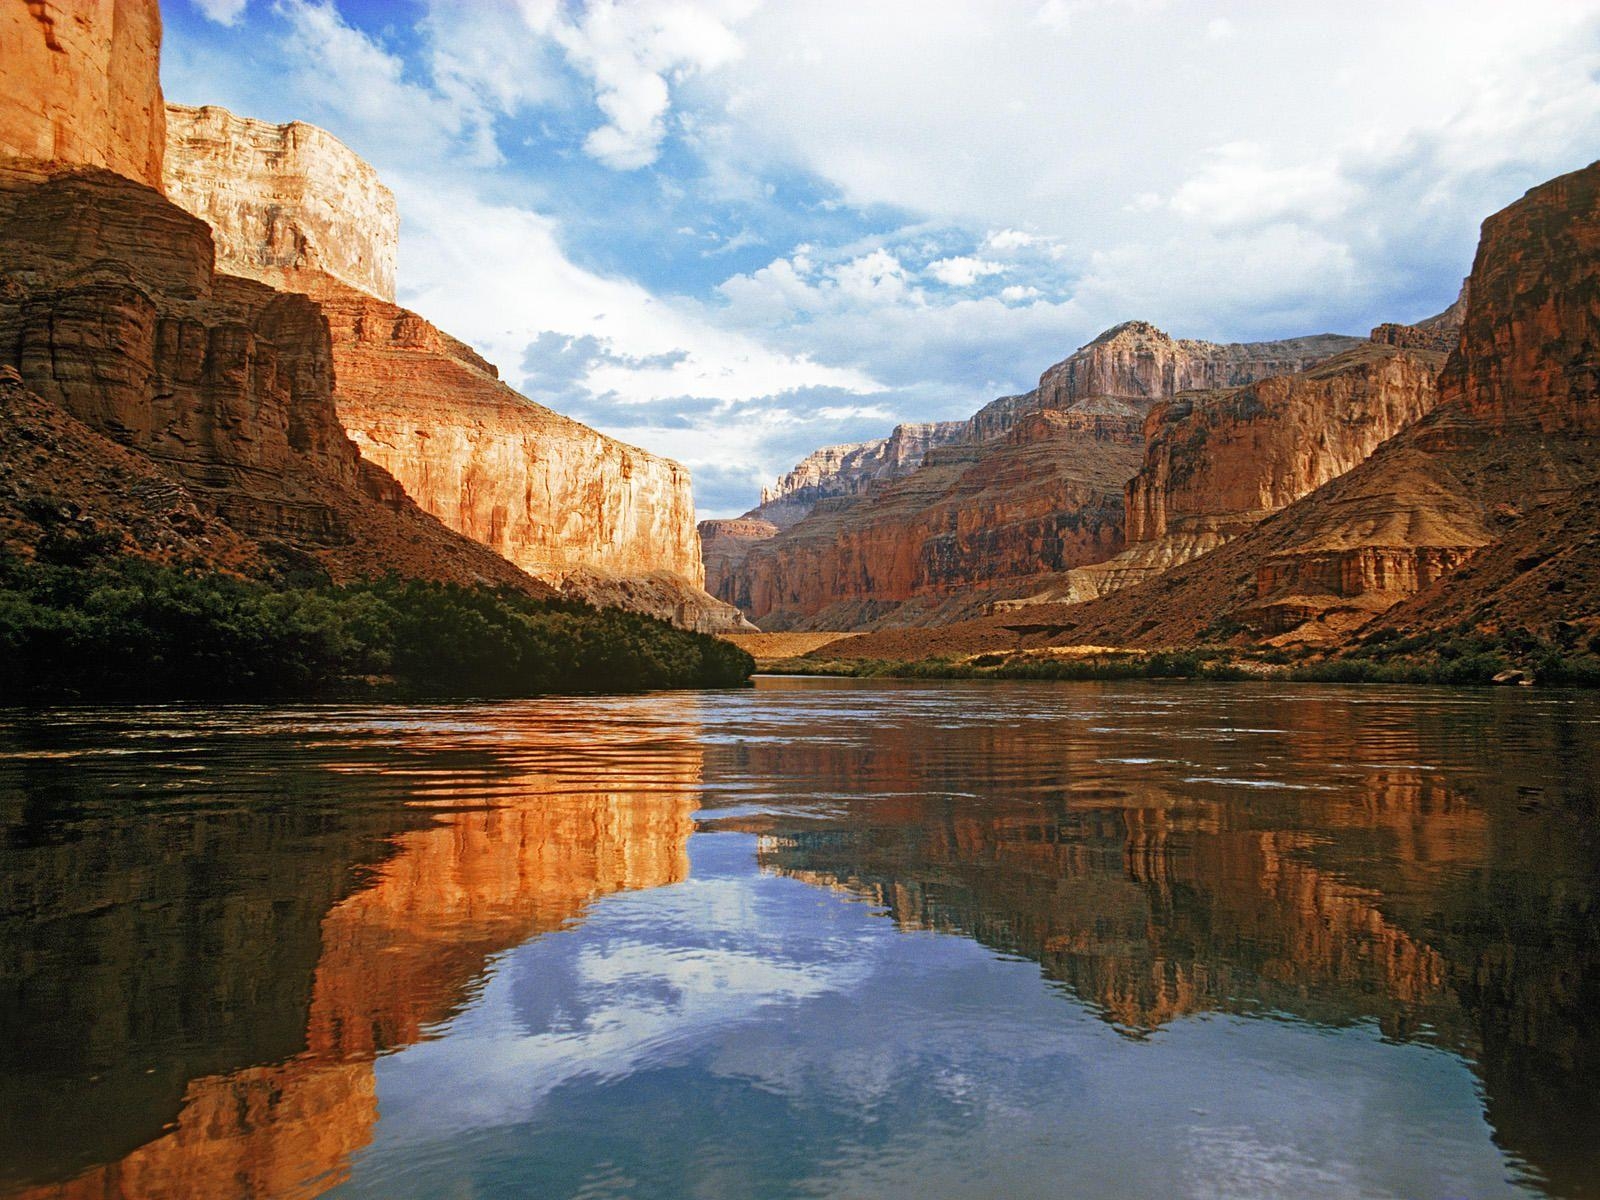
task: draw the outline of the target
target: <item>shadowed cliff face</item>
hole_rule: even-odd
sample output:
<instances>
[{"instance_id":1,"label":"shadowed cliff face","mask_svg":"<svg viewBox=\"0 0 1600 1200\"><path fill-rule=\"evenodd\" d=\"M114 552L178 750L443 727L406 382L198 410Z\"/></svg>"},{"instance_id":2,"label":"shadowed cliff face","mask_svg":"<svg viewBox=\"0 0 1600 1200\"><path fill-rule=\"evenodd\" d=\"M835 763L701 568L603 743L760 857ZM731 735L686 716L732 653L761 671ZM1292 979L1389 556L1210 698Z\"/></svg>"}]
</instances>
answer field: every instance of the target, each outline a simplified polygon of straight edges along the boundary
<instances>
[{"instance_id":1,"label":"shadowed cliff face","mask_svg":"<svg viewBox=\"0 0 1600 1200\"><path fill-rule=\"evenodd\" d=\"M500 381L496 369L465 345L392 301L397 220L392 199L369 165L329 134L301 123L278 126L235 116L220 108L171 108L166 164L168 194L216 230L218 261L229 271L314 297L329 322L339 418L365 459L389 472L420 507L535 577L581 599L644 611L705 632L740 627L738 613L707 595L688 473L678 464L616 441L527 399Z\"/></svg>"},{"instance_id":2,"label":"shadowed cliff face","mask_svg":"<svg viewBox=\"0 0 1600 1200\"><path fill-rule=\"evenodd\" d=\"M157 188L161 187L165 120L158 65L162 28L158 0L10 0L0 8L0 63L4 63L4 86L0 88L0 155L101 167Z\"/></svg>"},{"instance_id":3,"label":"shadowed cliff face","mask_svg":"<svg viewBox=\"0 0 1600 1200\"><path fill-rule=\"evenodd\" d=\"M397 572L466 583L490 581L535 591L539 585L505 561L442 527L405 498L393 478L363 460L338 423L332 395L333 361L325 316L309 299L214 273L209 229L152 190L108 172L7 160L0 167L0 363L13 371L9 402L32 429L57 428L52 445L11 442L0 470L18 480L0 492L0 504L21 514L11 531L23 536L32 496L21 494L20 478L67 439L84 462L82 473L62 472L47 495L71 510L85 506L72 494L86 476L116 469L113 442L139 455L170 483L166 494L175 509L218 519L257 551L200 543L198 526L187 549L217 565L260 567L259 548L270 542L342 579ZM126 541L114 498L94 531ZM131 490L120 512L136 525L151 491ZM123 549L159 557L171 547L156 542L124 544Z\"/></svg>"},{"instance_id":4,"label":"shadowed cliff face","mask_svg":"<svg viewBox=\"0 0 1600 1200\"><path fill-rule=\"evenodd\" d=\"M378 1121L373 1057L419 1040L468 1000L492 955L578 918L591 900L611 892L682 881L701 769L693 747L655 756L646 791L596 791L565 769L528 773L488 747L362 744L382 727L335 721L321 730L322 753L305 756L295 730L238 724L199 735L213 763L210 786L177 775L171 800L107 831L108 806L134 804L117 761L38 728L19 752L31 764L0 793L1 920L7 926L0 984L6 999L5 1107L53 1115L51 1139L5 1146L6 1184L38 1180L29 1197L313 1196L334 1185ZM591 727L587 747L597 759L626 760L629 731ZM494 797L494 807L429 814L451 803L453 778L463 799ZM271 791L250 796L247 780L270 770ZM192 740L157 726L155 746Z\"/></svg>"},{"instance_id":5,"label":"shadowed cliff face","mask_svg":"<svg viewBox=\"0 0 1600 1200\"><path fill-rule=\"evenodd\" d=\"M1415 632L1466 621L1488 628L1600 618L1600 550L1589 500L1600 469L1600 380L1593 353L1600 314L1594 283L1600 274L1600 164L1543 185L1486 222L1469 285L1460 343L1439 377L1439 402L1431 413L1395 437L1361 467L1286 510L1246 546L1174 585L1151 610L1159 619L1147 636L1170 642L1188 637L1189 622L1170 623L1165 616L1173 602L1193 611L1231 609L1239 620L1263 633L1313 638L1338 635L1403 601L1384 621ZM1084 609L1083 628L1115 635L1125 618ZM1217 586L1231 575L1253 583L1230 594Z\"/></svg>"}]
</instances>

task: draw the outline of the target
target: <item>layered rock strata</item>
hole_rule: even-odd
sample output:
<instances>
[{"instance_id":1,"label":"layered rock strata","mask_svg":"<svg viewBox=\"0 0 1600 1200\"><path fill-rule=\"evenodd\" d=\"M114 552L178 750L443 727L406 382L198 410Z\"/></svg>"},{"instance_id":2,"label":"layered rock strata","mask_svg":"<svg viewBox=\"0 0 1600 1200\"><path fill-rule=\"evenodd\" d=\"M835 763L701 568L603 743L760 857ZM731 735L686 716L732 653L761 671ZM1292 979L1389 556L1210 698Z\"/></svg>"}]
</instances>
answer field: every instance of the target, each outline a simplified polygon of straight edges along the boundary
<instances>
[{"instance_id":1,"label":"layered rock strata","mask_svg":"<svg viewBox=\"0 0 1600 1200\"><path fill-rule=\"evenodd\" d=\"M365 458L394 476L409 497L449 526L563 592L595 603L620 605L707 632L744 627L737 611L707 595L688 473L679 464L618 442L527 399L499 380L495 366L415 313L393 304L394 203L369 166L330 135L303 124L276 126L234 116L222 109L173 107L166 173L170 195L216 228L219 257L229 270L313 297L329 324L339 417Z\"/></svg>"},{"instance_id":2,"label":"layered rock strata","mask_svg":"<svg viewBox=\"0 0 1600 1200\"><path fill-rule=\"evenodd\" d=\"M390 472L417 503L456 530L571 595L659 615L685 627L709 632L742 627L738 612L707 595L688 473L679 464L611 439L524 397L499 380L495 367L409 310L324 280L315 293L330 323L340 419L366 459Z\"/></svg>"},{"instance_id":3,"label":"layered rock strata","mask_svg":"<svg viewBox=\"0 0 1600 1200\"><path fill-rule=\"evenodd\" d=\"M150 465L120 508L108 497L102 522L109 537L137 534L137 517L165 477L179 523L208 539L207 522L214 517L235 533L201 558L225 566L260 555L321 568L337 579L396 572L468 583L487 581L539 592L541 586L501 558L450 532L410 502L392 477L363 459L338 422L332 391L333 359L326 318L310 299L215 273L210 230L153 190L107 171L8 160L0 166L0 360L16 374L8 400L34 428L56 427L84 472L102 478L124 458L108 442L135 452ZM171 511L152 530L157 558L175 541ZM26 518L30 500L15 483L0 502ZM5 470L17 476L37 465L20 443ZM27 523L15 515L10 527L23 532ZM182 515L192 506L198 525ZM61 477L51 494L69 486Z\"/></svg>"},{"instance_id":4,"label":"layered rock strata","mask_svg":"<svg viewBox=\"0 0 1600 1200\"><path fill-rule=\"evenodd\" d=\"M861 496L823 500L806 519L777 536L748 544L736 594L764 629L835 629L959 619L997 597L1035 590L1040 580L1078 564L1101 560L1121 549L1122 485L1139 461L1139 423L1134 418L1079 410L1060 412L1035 412L999 439L986 444L964 443L930 451L921 469Z\"/></svg>"},{"instance_id":5,"label":"layered rock strata","mask_svg":"<svg viewBox=\"0 0 1600 1200\"><path fill-rule=\"evenodd\" d=\"M4 86L0 88L0 156L97 166L157 188L161 187L165 125L159 74L161 19L157 0L9 0L0 7L0 58L4 71Z\"/></svg>"},{"instance_id":6,"label":"layered rock strata","mask_svg":"<svg viewBox=\"0 0 1600 1200\"><path fill-rule=\"evenodd\" d=\"M707 591L743 611L749 610L750 602L744 566L751 548L756 544L776 536L780 531L777 525L768 520L746 516L739 518L701 521L698 527Z\"/></svg>"},{"instance_id":7,"label":"layered rock strata","mask_svg":"<svg viewBox=\"0 0 1600 1200\"><path fill-rule=\"evenodd\" d=\"M394 301L399 217L394 197L373 168L328 133L303 121L278 125L236 116L224 108L168 105L164 180L168 198L205 221L213 231L218 261L226 270L293 291L306 273L324 275L385 300Z\"/></svg>"},{"instance_id":8,"label":"layered rock strata","mask_svg":"<svg viewBox=\"0 0 1600 1200\"><path fill-rule=\"evenodd\" d=\"M1241 388L1183 394L1154 408L1145 422L1146 459L1126 488L1126 551L1109 561L1073 570L1062 582L1021 604L1089 600L1147 579L1219 547L1277 511L1365 461L1384 442L1431 410L1437 398L1436 379L1445 357L1437 351L1405 349L1377 342L1359 345L1298 374L1272 377Z\"/></svg>"},{"instance_id":9,"label":"layered rock strata","mask_svg":"<svg viewBox=\"0 0 1600 1200\"><path fill-rule=\"evenodd\" d=\"M1259 343L1215 343L1192 339L1175 339L1146 321L1129 321L1109 329L1064 360L1044 371L1034 391L993 401L968 420L968 437L979 441L1000 435L1022 416L1041 409L1068 409L1093 399L1142 416L1157 402L1186 391L1243 386L1271 376L1295 373L1361 343L1361 338L1330 334Z\"/></svg>"},{"instance_id":10,"label":"layered rock strata","mask_svg":"<svg viewBox=\"0 0 1600 1200\"><path fill-rule=\"evenodd\" d=\"M965 439L968 433L965 421L899 424L888 437L865 442L824 447L807 456L769 488L762 490L761 504L745 516L785 528L804 517L819 500L861 494L876 484L902 477L918 468L930 449Z\"/></svg>"},{"instance_id":11,"label":"layered rock strata","mask_svg":"<svg viewBox=\"0 0 1600 1200\"><path fill-rule=\"evenodd\" d=\"M1121 549L1121 486L1137 467L1141 425L1152 405L1182 388L1246 384L1286 370L1294 371L1366 342L1334 334L1249 345L1176 340L1144 322L1130 322L1110 330L1043 374L1036 390L998 399L964 422L900 428L888 442L826 449L805 460L740 521L703 526L710 590L766 628L849 628L961 619L991 603L1025 595L1064 570L1109 558ZM860 470L864 459L881 465L877 476ZM809 515L794 522L794 511L808 505Z\"/></svg>"},{"instance_id":12,"label":"layered rock strata","mask_svg":"<svg viewBox=\"0 0 1600 1200\"><path fill-rule=\"evenodd\" d=\"M1381 446L1366 462L1279 512L1224 547L1148 582L1086 604L1034 608L1027 618L1053 642L1158 647L1231 637L1336 644L1381 624L1402 633L1526 628L1549 635L1560 629L1600 632L1600 519L1591 500L1600 481L1600 300L1600 167L1599 163L1542 185L1485 222L1472 273L1460 342L1439 376L1439 400L1432 411ZM893 657L1015 646L1014 617L998 616L932 635L868 636L849 643L851 654Z\"/></svg>"}]
</instances>

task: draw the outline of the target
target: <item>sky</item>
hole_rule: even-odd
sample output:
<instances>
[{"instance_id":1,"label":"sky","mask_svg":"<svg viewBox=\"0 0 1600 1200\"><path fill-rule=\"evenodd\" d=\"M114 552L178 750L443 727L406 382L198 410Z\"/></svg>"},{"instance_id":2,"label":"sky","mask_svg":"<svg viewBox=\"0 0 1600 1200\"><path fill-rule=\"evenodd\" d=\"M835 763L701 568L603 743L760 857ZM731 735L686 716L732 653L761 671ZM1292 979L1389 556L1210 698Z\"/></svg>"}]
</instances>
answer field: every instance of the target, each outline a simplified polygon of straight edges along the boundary
<instances>
[{"instance_id":1,"label":"sky","mask_svg":"<svg viewBox=\"0 0 1600 1200\"><path fill-rule=\"evenodd\" d=\"M995 396L1028 390L1043 370L1118 321L1145 318L1177 336L1227 341L1366 330L1383 320L1416 321L1447 306L1470 267L1480 221L1536 184L1600 155L1600 0L821 0L165 0L164 84L169 100L324 126L380 170L402 211L398 299L488 356L510 383L541 403L690 467L701 517L735 515L756 503L761 487L817 446L884 436L897 422L963 418Z\"/></svg>"}]
</instances>

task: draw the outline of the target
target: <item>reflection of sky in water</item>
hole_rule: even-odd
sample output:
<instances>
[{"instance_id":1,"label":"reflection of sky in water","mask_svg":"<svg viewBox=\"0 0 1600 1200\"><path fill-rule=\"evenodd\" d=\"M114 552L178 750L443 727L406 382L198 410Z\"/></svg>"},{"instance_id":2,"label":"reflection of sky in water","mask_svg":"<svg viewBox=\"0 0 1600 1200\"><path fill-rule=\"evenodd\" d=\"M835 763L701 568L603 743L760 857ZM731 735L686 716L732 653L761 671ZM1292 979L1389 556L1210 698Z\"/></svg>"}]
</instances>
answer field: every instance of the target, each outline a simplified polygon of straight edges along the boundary
<instances>
[{"instance_id":1,"label":"reflection of sky in water","mask_svg":"<svg viewBox=\"0 0 1600 1200\"><path fill-rule=\"evenodd\" d=\"M638 1196L1495 1196L1517 1191L1504 1175L1526 1160L1557 1197L1600 1196L1594 1144L1600 861L1594 697L1549 693L1196 685L932 685L767 680L750 691L401 708L326 706L28 714L0 727L0 917L10 922L0 994L14 999L0 1128L17 1179L74 1180L47 1196L283 1195L313 1176L357 1197Z\"/></svg>"},{"instance_id":2,"label":"reflection of sky in water","mask_svg":"<svg viewBox=\"0 0 1600 1200\"><path fill-rule=\"evenodd\" d=\"M339 1197L446 1196L1034 1196L1490 1196L1511 1194L1473 1076L1456 1056L1434 1048L1385 1042L1370 1024L1335 1030L1281 1021L1216 1016L1178 1021L1140 1040L1122 1036L1023 961L1002 959L966 938L897 929L869 906L803 883L757 872L754 837L704 832L691 839L692 878L674 887L603 898L580 924L502 955L478 999L438 1037L378 1062L380 1124Z\"/></svg>"}]
</instances>

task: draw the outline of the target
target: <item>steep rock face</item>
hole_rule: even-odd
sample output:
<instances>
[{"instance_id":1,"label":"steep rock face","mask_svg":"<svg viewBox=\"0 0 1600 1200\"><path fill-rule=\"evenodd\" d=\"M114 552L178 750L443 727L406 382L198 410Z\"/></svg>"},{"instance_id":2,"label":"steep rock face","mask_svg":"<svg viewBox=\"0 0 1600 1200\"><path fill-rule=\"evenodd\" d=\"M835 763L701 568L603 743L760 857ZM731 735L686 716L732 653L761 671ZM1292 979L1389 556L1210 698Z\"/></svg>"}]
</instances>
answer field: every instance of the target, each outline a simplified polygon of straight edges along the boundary
<instances>
[{"instance_id":1,"label":"steep rock face","mask_svg":"<svg viewBox=\"0 0 1600 1200\"><path fill-rule=\"evenodd\" d=\"M1414 444L1453 465L1463 480L1462 503L1474 503L1494 531L1494 541L1440 587L1422 590L1386 615L1384 623L1409 633L1469 623L1485 629L1526 626L1547 630L1563 621L1600 629L1600 514L1593 503L1600 469L1600 162L1542 185L1486 221L1471 277L1471 297L1459 347L1441 375L1441 403L1434 419L1415 430Z\"/></svg>"},{"instance_id":2,"label":"steep rock face","mask_svg":"<svg viewBox=\"0 0 1600 1200\"><path fill-rule=\"evenodd\" d=\"M1078 569L1027 603L1068 602L1092 599L1152 577L1221 546L1266 517L1365 461L1378 446L1431 410L1437 397L1436 378L1444 357L1436 351L1398 349L1392 344L1365 343L1294 375L1276 376L1242 388L1183 394L1153 409L1145 424L1145 462L1126 487L1126 551L1111 560Z\"/></svg>"},{"instance_id":3,"label":"steep rock face","mask_svg":"<svg viewBox=\"0 0 1600 1200\"><path fill-rule=\"evenodd\" d=\"M164 118L158 66L162 24L157 0L7 0L0 8L0 63L4 64L5 82L0 91L0 156L103 167L159 189L162 179Z\"/></svg>"},{"instance_id":4,"label":"steep rock face","mask_svg":"<svg viewBox=\"0 0 1600 1200\"><path fill-rule=\"evenodd\" d=\"M530 574L597 603L614 603L663 616L687 627L710 631L737 628L743 623L735 611L706 594L689 477L680 465L616 441L526 399L499 380L494 368L467 347L407 310L326 280L317 289L318 300L330 323L340 418L365 457L394 475L408 495L450 527L499 553Z\"/></svg>"},{"instance_id":5,"label":"steep rock face","mask_svg":"<svg viewBox=\"0 0 1600 1200\"><path fill-rule=\"evenodd\" d=\"M218 261L229 271L293 291L306 274L325 275L386 300L394 300L399 218L394 197L370 166L324 130L301 122L280 125L239 117L222 108L168 105L164 179L168 198L207 222L214 234Z\"/></svg>"},{"instance_id":6,"label":"steep rock face","mask_svg":"<svg viewBox=\"0 0 1600 1200\"><path fill-rule=\"evenodd\" d=\"M229 270L311 296L329 325L339 419L365 460L385 470L421 508L540 580L593 603L621 605L708 632L744 626L738 612L707 595L688 473L677 464L599 434L522 396L499 380L497 370L464 344L393 302L394 202L371 168L330 135L301 123L278 127L217 110L173 107L166 171L171 197L216 228L219 259Z\"/></svg>"},{"instance_id":7,"label":"steep rock face","mask_svg":"<svg viewBox=\"0 0 1600 1200\"><path fill-rule=\"evenodd\" d=\"M1523 626L1548 633L1559 624L1600 630L1600 523L1591 500L1600 475L1600 202L1599 163L1542 185L1486 221L1474 264L1460 343L1439 376L1439 400L1434 410L1383 445L1363 464L1281 511L1222 548L1142 585L1081 605L1039 607L1027 618L1057 642L1157 646L1230 636L1336 643L1375 621L1412 634L1466 626L1489 630ZM1003 615L930 637L869 637L849 644L851 654L897 656L979 649L1015 644Z\"/></svg>"},{"instance_id":8,"label":"steep rock face","mask_svg":"<svg viewBox=\"0 0 1600 1200\"><path fill-rule=\"evenodd\" d=\"M1600 163L1536 187L1520 201L1486 220L1470 281L1470 299L1461 332L1460 351L1449 361L1441 378L1442 419L1424 443L1437 448L1475 445L1488 438L1508 434L1549 433L1585 438L1600 434L1600 201Z\"/></svg>"},{"instance_id":9,"label":"steep rock face","mask_svg":"<svg viewBox=\"0 0 1600 1200\"><path fill-rule=\"evenodd\" d=\"M541 586L504 561L443 528L411 504L391 477L364 461L339 425L332 397L333 362L326 320L311 299L214 273L209 229L150 189L105 171L9 161L0 166L0 358L21 383L13 398L35 423L50 424L57 410L89 472L113 470L103 438L135 452L177 485L177 502L219 519L247 541L310 555L336 578L381 574L386 570L463 582L492 581L536 592ZM236 545L221 560L233 566Z\"/></svg>"},{"instance_id":10,"label":"steep rock face","mask_svg":"<svg viewBox=\"0 0 1600 1200\"><path fill-rule=\"evenodd\" d=\"M762 492L761 504L744 515L786 528L802 518L818 500L857 494L918 469L930 449L960 442L983 441L1003 435L1021 416L1045 409L1060 411L1091 405L1111 415L1143 414L1155 402L1182 390L1242 385L1270 375L1296 372L1363 341L1341 335L1322 335L1274 342L1219 344L1189 339L1177 340L1144 321L1117 325L1043 373L1034 391L996 399L967 420L898 425L888 438L820 448Z\"/></svg>"},{"instance_id":11,"label":"steep rock face","mask_svg":"<svg viewBox=\"0 0 1600 1200\"><path fill-rule=\"evenodd\" d=\"M862 496L822 500L807 518L778 536L750 544L736 583L752 617L768 629L832 629L958 619L997 597L1030 591L1042 577L1114 554L1120 547L1122 483L1139 461L1139 427L1135 419L1084 412L1041 411L1015 426L1005 437L984 445L964 443L931 451L923 468Z\"/></svg>"},{"instance_id":12,"label":"steep rock face","mask_svg":"<svg viewBox=\"0 0 1600 1200\"><path fill-rule=\"evenodd\" d=\"M1122 506L1099 489L1121 489L1115 472L1133 473L1140 425L1151 406L1180 388L1242 384L1314 363L1365 341L1336 334L1266 343L1224 345L1173 338L1145 322L1130 322L1110 330L1042 374L1038 388L1020 396L1001 397L964 422L902 427L886 442L821 450L797 466L745 519L769 519L782 533L772 537L758 526L718 529L717 562L707 571L710 589L767 628L867 628L886 623L955 620L993 603L1028 594L1027 581L1041 583L1064 570L1113 556L1122 548L1122 534L1103 523ZM1102 463L1089 468L1086 446L1113 446ZM1041 460L1070 445L1055 468ZM882 466L878 476L859 469L864 460ZM800 508L811 512L803 522L791 519ZM1067 480L1091 481L1085 491Z\"/></svg>"},{"instance_id":13,"label":"steep rock face","mask_svg":"<svg viewBox=\"0 0 1600 1200\"><path fill-rule=\"evenodd\" d=\"M744 564L752 545L778 535L780 529L775 523L758 518L744 517L734 519L701 521L698 527L701 542L707 592L744 611L751 607Z\"/></svg>"},{"instance_id":14,"label":"steep rock face","mask_svg":"<svg viewBox=\"0 0 1600 1200\"><path fill-rule=\"evenodd\" d=\"M805 516L820 499L861 494L876 484L901 477L918 468L930 449L964 439L968 431L965 422L906 423L896 427L888 438L859 443L823 447L807 456L769 488L762 490L761 504L745 516L786 528Z\"/></svg>"},{"instance_id":15,"label":"steep rock face","mask_svg":"<svg viewBox=\"0 0 1600 1200\"><path fill-rule=\"evenodd\" d=\"M994 401L969 420L969 436L981 440L1000 435L1023 414L1040 409L1064 410L1090 401L1142 414L1157 402L1183 391L1242 386L1273 375L1294 373L1360 343L1361 339L1329 334L1271 342L1221 344L1189 339L1175 339L1146 321L1131 321L1111 328L1042 375L1035 391Z\"/></svg>"},{"instance_id":16,"label":"steep rock face","mask_svg":"<svg viewBox=\"0 0 1600 1200\"><path fill-rule=\"evenodd\" d=\"M1276 376L1235 391L1181 396L1152 412L1145 429L1147 448L1144 466L1128 485L1127 541L1135 544L1198 528L1235 534L1366 460L1379 445L1430 410L1436 399L1435 381L1443 356L1366 344L1299 374Z\"/></svg>"}]
</instances>

